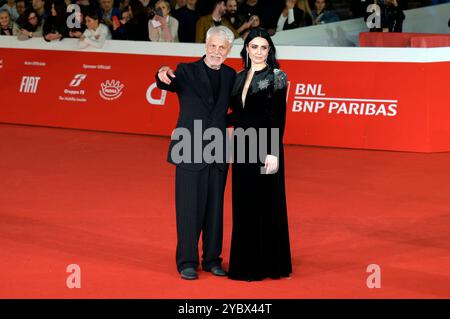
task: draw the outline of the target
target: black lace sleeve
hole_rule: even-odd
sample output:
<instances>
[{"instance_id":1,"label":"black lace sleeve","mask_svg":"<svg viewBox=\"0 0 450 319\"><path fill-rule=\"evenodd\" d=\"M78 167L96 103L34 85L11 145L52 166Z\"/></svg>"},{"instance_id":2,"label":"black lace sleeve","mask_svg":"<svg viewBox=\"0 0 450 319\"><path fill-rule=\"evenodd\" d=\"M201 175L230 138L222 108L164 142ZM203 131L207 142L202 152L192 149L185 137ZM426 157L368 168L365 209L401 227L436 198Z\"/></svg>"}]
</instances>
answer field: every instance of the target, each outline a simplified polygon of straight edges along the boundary
<instances>
[{"instance_id":1,"label":"black lace sleeve","mask_svg":"<svg viewBox=\"0 0 450 319\"><path fill-rule=\"evenodd\" d=\"M286 118L286 114L287 82L287 78L286 73L278 69L274 69L274 87L272 108L274 124L274 127L280 128L280 138L282 142L284 134Z\"/></svg>"},{"instance_id":2,"label":"black lace sleeve","mask_svg":"<svg viewBox=\"0 0 450 319\"><path fill-rule=\"evenodd\" d=\"M286 118L286 108L287 86L287 78L286 74L282 71L278 69L274 69L273 80L273 89L268 111L270 114L271 129L272 128L278 129L278 149L274 150L272 144L270 147L270 154L275 156L279 156L280 152L280 147L282 146L285 128ZM274 139L273 132L269 132L270 140L271 142L273 137Z\"/></svg>"}]
</instances>

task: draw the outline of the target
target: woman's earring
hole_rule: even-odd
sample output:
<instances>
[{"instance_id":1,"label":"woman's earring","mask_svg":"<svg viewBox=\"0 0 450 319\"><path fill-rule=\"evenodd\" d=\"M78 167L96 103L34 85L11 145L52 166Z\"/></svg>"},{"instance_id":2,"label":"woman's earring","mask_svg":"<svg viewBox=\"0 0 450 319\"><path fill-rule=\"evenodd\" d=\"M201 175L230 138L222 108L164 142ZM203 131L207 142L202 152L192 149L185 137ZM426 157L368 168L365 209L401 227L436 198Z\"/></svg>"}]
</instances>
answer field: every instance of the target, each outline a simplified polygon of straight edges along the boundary
<instances>
[{"instance_id":1,"label":"woman's earring","mask_svg":"<svg viewBox=\"0 0 450 319\"><path fill-rule=\"evenodd\" d=\"M248 51L246 51L247 55L246 53L246 66L248 69L249 65L249 58Z\"/></svg>"}]
</instances>

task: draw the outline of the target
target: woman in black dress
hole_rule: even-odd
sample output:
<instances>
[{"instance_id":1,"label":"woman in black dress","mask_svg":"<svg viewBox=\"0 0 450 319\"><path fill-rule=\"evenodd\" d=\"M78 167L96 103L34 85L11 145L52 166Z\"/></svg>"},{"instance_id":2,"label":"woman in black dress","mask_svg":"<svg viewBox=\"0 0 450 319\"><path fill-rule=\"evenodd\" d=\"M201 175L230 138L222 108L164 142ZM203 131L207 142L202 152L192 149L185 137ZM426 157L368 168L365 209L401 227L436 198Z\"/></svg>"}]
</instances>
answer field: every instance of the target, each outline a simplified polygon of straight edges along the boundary
<instances>
[{"instance_id":1,"label":"woman in black dress","mask_svg":"<svg viewBox=\"0 0 450 319\"><path fill-rule=\"evenodd\" d=\"M282 141L285 126L287 83L286 74L278 68L275 46L266 30L252 29L246 39L241 54L246 68L238 73L231 97L231 108L232 112L229 116L229 124L234 127L234 146L235 151L232 169L233 226L229 268L229 279L253 281L268 278L277 279L281 277L289 277L292 272L286 204L284 168L284 157ZM249 162L251 155L248 140L245 145L246 163L238 163L237 130L246 130L252 128L256 129L258 140L257 163ZM274 128L280 134L268 134L268 138L264 138L262 129L266 129L268 133ZM271 136L276 137L277 147L271 147ZM263 142L266 147L259 149Z\"/></svg>"}]
</instances>

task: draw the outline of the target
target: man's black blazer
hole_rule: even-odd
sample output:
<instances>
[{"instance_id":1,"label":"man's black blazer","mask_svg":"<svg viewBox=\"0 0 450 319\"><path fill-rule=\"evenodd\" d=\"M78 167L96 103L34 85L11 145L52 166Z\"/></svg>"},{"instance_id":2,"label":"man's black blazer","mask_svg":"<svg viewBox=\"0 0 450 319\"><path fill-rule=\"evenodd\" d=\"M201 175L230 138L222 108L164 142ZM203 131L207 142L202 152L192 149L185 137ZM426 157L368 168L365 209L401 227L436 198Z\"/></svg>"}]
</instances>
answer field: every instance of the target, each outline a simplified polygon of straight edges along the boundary
<instances>
[{"instance_id":1,"label":"man's black blazer","mask_svg":"<svg viewBox=\"0 0 450 319\"><path fill-rule=\"evenodd\" d=\"M203 58L195 62L189 63L180 63L175 72L175 76L170 85L161 82L156 74L157 86L161 89L177 93L179 101L179 114L176 129L183 128L190 132L191 139L190 143L191 149L191 153L190 160L186 162L175 163L171 155L173 147L181 141L172 140L169 147L168 156L168 161L182 168L192 170L200 170L209 164L204 160L203 156L198 160L194 162L194 120L200 120L201 122L197 122L197 132L200 123L202 128L201 133L202 137L204 131L211 128L216 128L221 132L223 139L221 142L223 146L223 158L215 164L224 171L227 167L226 137L227 139L226 124L226 116L229 105L231 93L236 76L236 72L230 66L222 65L220 69L220 82L221 88L216 103L214 103L213 90L207 74L204 63ZM211 141L207 140L202 140L201 147L202 152Z\"/></svg>"}]
</instances>

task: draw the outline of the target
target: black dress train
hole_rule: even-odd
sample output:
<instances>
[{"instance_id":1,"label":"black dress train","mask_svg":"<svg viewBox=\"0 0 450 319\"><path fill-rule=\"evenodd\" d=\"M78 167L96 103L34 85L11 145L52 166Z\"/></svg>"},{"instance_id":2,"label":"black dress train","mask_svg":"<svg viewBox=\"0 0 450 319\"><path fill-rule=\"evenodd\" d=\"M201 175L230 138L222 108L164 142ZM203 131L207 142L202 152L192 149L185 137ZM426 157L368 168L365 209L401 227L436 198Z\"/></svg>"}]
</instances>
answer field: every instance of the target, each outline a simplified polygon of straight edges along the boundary
<instances>
[{"instance_id":1,"label":"black dress train","mask_svg":"<svg viewBox=\"0 0 450 319\"><path fill-rule=\"evenodd\" d=\"M235 142L235 157L232 166L232 190L233 224L229 268L229 279L253 281L268 278L288 277L292 271L287 215L285 188L284 159L282 140L285 126L287 81L285 73L280 70L268 67L255 72L246 96L244 106L241 97L247 74L246 70L240 72L237 76L231 98L231 108L232 112L229 116L229 124L234 126L235 133L238 128L245 130L249 128L261 129L265 128L270 132L271 128L279 128L278 171L274 174L261 174L261 167L264 167L265 155L258 158L257 163L236 163L236 139ZM266 154L275 154L274 150L270 148L270 133L269 135ZM245 146L247 161L249 148L248 139ZM258 139L262 139L262 135L258 133ZM258 140L258 155L260 145Z\"/></svg>"}]
</instances>

